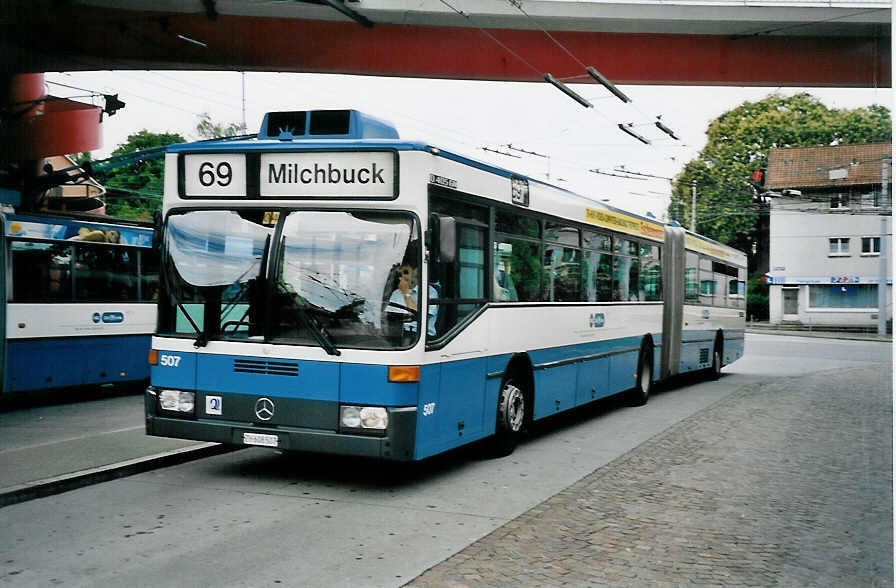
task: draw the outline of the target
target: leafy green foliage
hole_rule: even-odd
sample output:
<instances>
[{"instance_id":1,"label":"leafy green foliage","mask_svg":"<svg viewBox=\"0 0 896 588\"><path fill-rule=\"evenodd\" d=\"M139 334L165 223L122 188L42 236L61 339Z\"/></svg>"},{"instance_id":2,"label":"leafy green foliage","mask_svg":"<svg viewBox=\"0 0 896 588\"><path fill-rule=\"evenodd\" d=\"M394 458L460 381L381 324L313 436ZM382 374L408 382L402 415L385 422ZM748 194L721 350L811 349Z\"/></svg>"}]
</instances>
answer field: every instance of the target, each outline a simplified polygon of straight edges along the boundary
<instances>
[{"instance_id":1,"label":"leafy green foliage","mask_svg":"<svg viewBox=\"0 0 896 588\"><path fill-rule=\"evenodd\" d=\"M830 109L807 92L788 97L772 94L757 102L746 102L711 122L707 131L708 141L698 158L688 163L673 184L673 195L668 217L677 220L684 226L690 226L691 187L695 182L697 194L697 231L721 242L747 252L753 263L759 237L759 216L762 211L756 196L761 189L750 181L753 171L766 169L769 149L882 142L891 140L891 121L889 108L877 105L854 109Z\"/></svg>"},{"instance_id":2,"label":"leafy green foliage","mask_svg":"<svg viewBox=\"0 0 896 588\"><path fill-rule=\"evenodd\" d=\"M160 158L147 161L142 161L104 171L95 172L96 179L107 187L106 204L107 213L112 216L142 220L151 220L153 212L161 209L164 177L164 160ZM129 135L127 141L119 146L112 152L112 156L127 154L147 149L185 142L181 135L174 133L153 133L146 130L142 130L135 134Z\"/></svg>"},{"instance_id":3,"label":"leafy green foliage","mask_svg":"<svg viewBox=\"0 0 896 588\"><path fill-rule=\"evenodd\" d=\"M769 288L762 271L750 275L747 286L747 315L752 320L769 320Z\"/></svg>"},{"instance_id":4,"label":"leafy green foliage","mask_svg":"<svg viewBox=\"0 0 896 588\"><path fill-rule=\"evenodd\" d=\"M113 216L141 220L151 220L153 212L161 209L164 179L164 159L153 159L95 173L96 179L107 187L106 204L107 213ZM126 142L120 145L112 152L112 156L127 154L147 149L185 142L185 138L177 133L153 133L146 130L142 130L129 136ZM201 138L208 139L245 134L245 127L240 123L223 124L214 122L207 113L203 113L199 118L195 131ZM89 153L76 154L76 162L82 163L91 159Z\"/></svg>"},{"instance_id":5,"label":"leafy green foliage","mask_svg":"<svg viewBox=\"0 0 896 588\"><path fill-rule=\"evenodd\" d=\"M199 136L204 139L210 139L242 135L246 134L246 128L244 124L240 122L233 122L226 124L213 122L208 112L200 115L200 122L197 124L196 131Z\"/></svg>"}]
</instances>

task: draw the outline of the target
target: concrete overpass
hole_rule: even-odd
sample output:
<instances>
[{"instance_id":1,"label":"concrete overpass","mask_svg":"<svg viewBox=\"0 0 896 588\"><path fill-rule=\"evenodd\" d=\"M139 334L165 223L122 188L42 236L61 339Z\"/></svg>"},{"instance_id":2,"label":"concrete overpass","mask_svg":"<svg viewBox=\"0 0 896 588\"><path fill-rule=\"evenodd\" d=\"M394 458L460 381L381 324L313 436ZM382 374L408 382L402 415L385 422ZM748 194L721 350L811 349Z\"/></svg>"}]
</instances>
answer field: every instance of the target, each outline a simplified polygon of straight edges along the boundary
<instances>
[{"instance_id":1,"label":"concrete overpass","mask_svg":"<svg viewBox=\"0 0 896 588\"><path fill-rule=\"evenodd\" d=\"M891 82L891 3L887 0L686 0L572 1L558 0L316 0L310 1L204 0L5 0L4 65L9 73L105 69L215 69L345 73L396 76L541 81L547 71L563 81L587 80L582 64L593 66L615 83L644 84L887 87Z\"/></svg>"}]
</instances>

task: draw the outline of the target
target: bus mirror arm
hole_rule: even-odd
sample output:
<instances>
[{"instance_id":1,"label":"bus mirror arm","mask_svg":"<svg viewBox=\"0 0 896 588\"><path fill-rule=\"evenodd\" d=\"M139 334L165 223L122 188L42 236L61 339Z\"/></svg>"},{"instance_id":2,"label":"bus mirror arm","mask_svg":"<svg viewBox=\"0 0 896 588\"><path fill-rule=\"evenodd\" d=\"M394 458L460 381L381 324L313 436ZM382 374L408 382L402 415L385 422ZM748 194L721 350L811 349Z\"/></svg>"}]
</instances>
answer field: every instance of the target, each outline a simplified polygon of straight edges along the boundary
<instances>
[{"instance_id":1,"label":"bus mirror arm","mask_svg":"<svg viewBox=\"0 0 896 588\"><path fill-rule=\"evenodd\" d=\"M163 219L161 210L155 210L152 214L153 223L152 246L154 250L158 251L160 247L162 239L162 233L163 227L162 223Z\"/></svg>"}]
</instances>

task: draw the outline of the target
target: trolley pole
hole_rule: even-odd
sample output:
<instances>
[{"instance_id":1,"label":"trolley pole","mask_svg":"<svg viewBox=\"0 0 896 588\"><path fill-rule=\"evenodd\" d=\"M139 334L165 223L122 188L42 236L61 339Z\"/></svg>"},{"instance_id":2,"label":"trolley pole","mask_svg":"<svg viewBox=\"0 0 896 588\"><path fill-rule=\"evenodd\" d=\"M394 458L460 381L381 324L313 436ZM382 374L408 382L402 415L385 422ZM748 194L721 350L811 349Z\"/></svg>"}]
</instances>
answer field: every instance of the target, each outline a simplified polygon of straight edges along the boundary
<instances>
[{"instance_id":1,"label":"trolley pole","mask_svg":"<svg viewBox=\"0 0 896 588\"><path fill-rule=\"evenodd\" d=\"M888 290L887 285L887 215L881 215L880 243L879 260L878 307L878 334L882 336L886 334L887 310L887 294ZM888 195L889 157L885 154L882 158L882 182L881 205L887 207Z\"/></svg>"}]
</instances>

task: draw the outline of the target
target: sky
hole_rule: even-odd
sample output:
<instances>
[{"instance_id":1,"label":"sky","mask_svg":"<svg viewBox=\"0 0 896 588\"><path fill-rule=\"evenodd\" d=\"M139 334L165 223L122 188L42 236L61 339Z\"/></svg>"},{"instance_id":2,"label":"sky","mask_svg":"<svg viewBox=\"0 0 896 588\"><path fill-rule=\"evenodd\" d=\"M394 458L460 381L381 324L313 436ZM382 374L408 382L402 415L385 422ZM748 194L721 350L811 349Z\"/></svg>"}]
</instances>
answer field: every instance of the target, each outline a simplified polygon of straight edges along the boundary
<instances>
[{"instance_id":1,"label":"sky","mask_svg":"<svg viewBox=\"0 0 896 588\"><path fill-rule=\"evenodd\" d=\"M626 105L598 84L573 84L569 86L595 105L587 110L548 83L502 82L393 78L324 74L157 71L46 72L47 93L102 105L102 99L79 97L90 93L115 94L127 105L113 116L104 116L101 148L93 152L95 159L105 158L130 135L141 130L178 133L190 140L198 139L195 129L203 112L219 123L243 122L245 101L245 121L249 132L257 132L265 111L353 108L394 123L402 139L419 140L533 177L634 212L663 218L669 201L671 178L706 145L705 131L713 119L746 101L757 101L773 93L789 95L806 90L831 108L854 108L878 104L893 108L892 89L655 86L645 85L619 86L633 100ZM647 146L619 130L618 124L634 123L632 129L652 142ZM620 174L623 169L660 178L625 179L606 174ZM680 139L676 140L656 129L656 119L673 130Z\"/></svg>"}]
</instances>

